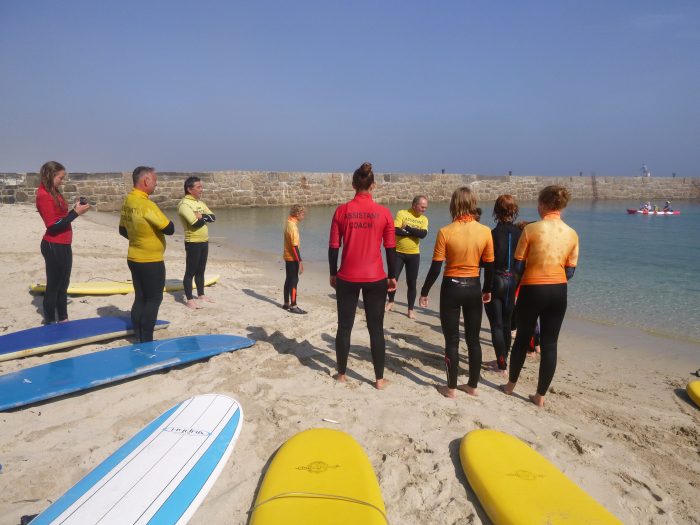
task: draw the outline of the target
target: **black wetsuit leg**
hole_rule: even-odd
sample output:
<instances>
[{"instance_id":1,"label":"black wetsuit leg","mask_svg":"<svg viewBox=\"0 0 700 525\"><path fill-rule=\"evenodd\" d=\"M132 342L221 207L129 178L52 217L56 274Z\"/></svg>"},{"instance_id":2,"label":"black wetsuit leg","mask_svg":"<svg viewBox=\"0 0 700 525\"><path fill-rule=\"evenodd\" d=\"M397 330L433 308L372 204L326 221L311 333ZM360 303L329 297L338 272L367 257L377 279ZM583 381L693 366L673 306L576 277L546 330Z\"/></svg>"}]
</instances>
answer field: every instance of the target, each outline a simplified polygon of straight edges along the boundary
<instances>
[{"instance_id":1,"label":"black wetsuit leg","mask_svg":"<svg viewBox=\"0 0 700 525\"><path fill-rule=\"evenodd\" d=\"M492 295L491 301L484 305L489 320L493 346L495 351L499 370L507 370L507 360L511 342L511 320L514 304L515 280L510 276L499 275L497 272L494 277Z\"/></svg>"},{"instance_id":2,"label":"black wetsuit leg","mask_svg":"<svg viewBox=\"0 0 700 525\"><path fill-rule=\"evenodd\" d=\"M284 305L296 306L297 302L297 289L299 278L299 270L300 266L299 261L285 261L285 269L286 277L284 285Z\"/></svg>"},{"instance_id":3,"label":"black wetsuit leg","mask_svg":"<svg viewBox=\"0 0 700 525\"><path fill-rule=\"evenodd\" d=\"M414 310L415 302L417 295L417 280L419 271L420 259L420 254L405 254L406 277L407 289L407 294L408 310Z\"/></svg>"},{"instance_id":4,"label":"black wetsuit leg","mask_svg":"<svg viewBox=\"0 0 700 525\"><path fill-rule=\"evenodd\" d=\"M185 242L186 258L186 265L185 274L183 278L183 285L186 297L189 301L193 299L192 288L193 277L199 295L204 295L204 275L208 254L208 242Z\"/></svg>"},{"instance_id":5,"label":"black wetsuit leg","mask_svg":"<svg viewBox=\"0 0 700 525\"><path fill-rule=\"evenodd\" d=\"M406 261L405 259L406 255L397 251L395 256L396 272L397 283L401 274ZM392 292L388 292L388 302L394 302L395 298L396 290Z\"/></svg>"},{"instance_id":6,"label":"black wetsuit leg","mask_svg":"<svg viewBox=\"0 0 700 525\"><path fill-rule=\"evenodd\" d=\"M526 353L539 316L540 322L540 335L541 355L537 393L541 395L545 395L551 383L556 369L557 357L557 341L567 306L567 283L546 285L526 285L521 287L518 300L517 317L517 333L511 356L509 378L510 382L516 383L525 360Z\"/></svg>"},{"instance_id":7,"label":"black wetsuit leg","mask_svg":"<svg viewBox=\"0 0 700 525\"><path fill-rule=\"evenodd\" d=\"M359 283L355 283L336 278L336 296L338 316L338 326L335 345L338 373L342 375L346 374L350 343L350 337L353 325L361 287Z\"/></svg>"},{"instance_id":8,"label":"black wetsuit leg","mask_svg":"<svg viewBox=\"0 0 700 525\"><path fill-rule=\"evenodd\" d=\"M70 244L52 243L42 239L41 244L41 252L45 260L47 282L43 300L43 307L46 324L68 319L67 304L67 289L69 285L72 266L72 249Z\"/></svg>"},{"instance_id":9,"label":"black wetsuit leg","mask_svg":"<svg viewBox=\"0 0 700 525\"><path fill-rule=\"evenodd\" d=\"M383 379L385 351L385 342L383 328L384 309L387 293L387 284L385 279L374 282L351 282L336 278L336 294L338 313L338 329L335 343L338 372L340 374L346 374L350 345L350 337L361 290L370 339L370 345L376 379Z\"/></svg>"},{"instance_id":10,"label":"black wetsuit leg","mask_svg":"<svg viewBox=\"0 0 700 525\"><path fill-rule=\"evenodd\" d=\"M139 342L153 341L153 332L159 308L163 298L163 289L165 282L165 265L163 261L146 263L139 263L132 261L127 261L132 277L135 293L135 298L131 312L131 318L135 333Z\"/></svg>"},{"instance_id":11,"label":"black wetsuit leg","mask_svg":"<svg viewBox=\"0 0 700 525\"><path fill-rule=\"evenodd\" d=\"M465 338L467 343L469 359L469 378L468 385L473 388L477 387L480 375L482 357L479 336L482 314L482 306L481 287L479 278L461 278L443 277L440 295L440 319L445 341L445 359L448 384L448 388L456 388L459 365L459 326L460 314L463 313L465 325Z\"/></svg>"},{"instance_id":12,"label":"black wetsuit leg","mask_svg":"<svg viewBox=\"0 0 700 525\"><path fill-rule=\"evenodd\" d=\"M383 379L385 356L385 340L383 327L384 313L384 304L387 298L387 283L386 278L378 281L362 284L362 296L367 326L370 338L370 346L375 374L375 379Z\"/></svg>"}]
</instances>

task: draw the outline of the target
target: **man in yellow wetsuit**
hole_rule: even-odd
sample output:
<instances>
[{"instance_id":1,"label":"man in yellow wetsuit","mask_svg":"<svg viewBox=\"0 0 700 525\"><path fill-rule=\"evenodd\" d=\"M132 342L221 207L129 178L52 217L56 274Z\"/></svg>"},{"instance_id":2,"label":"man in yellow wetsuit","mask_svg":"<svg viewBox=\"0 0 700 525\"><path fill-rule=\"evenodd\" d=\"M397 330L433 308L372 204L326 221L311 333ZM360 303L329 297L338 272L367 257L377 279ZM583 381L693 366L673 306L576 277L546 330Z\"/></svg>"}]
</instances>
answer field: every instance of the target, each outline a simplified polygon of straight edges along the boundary
<instances>
[{"instance_id":1,"label":"man in yellow wetsuit","mask_svg":"<svg viewBox=\"0 0 700 525\"><path fill-rule=\"evenodd\" d=\"M414 308L417 293L416 284L419 270L420 256L419 244L421 239L425 238L428 232L428 219L424 214L428 207L427 197L420 195L413 199L411 208L398 211L395 217L394 223L396 236L396 279L398 280L404 266L406 267L407 298L408 306L408 318L415 319ZM394 305L395 291L388 293L388 301L385 307L385 311L391 311Z\"/></svg>"},{"instance_id":2,"label":"man in yellow wetsuit","mask_svg":"<svg viewBox=\"0 0 700 525\"><path fill-rule=\"evenodd\" d=\"M129 241L127 261L132 277L135 294L135 298L131 312L131 318L136 338L140 342L153 341L153 332L162 298L165 281L165 266L163 256L166 246L165 235L173 235L175 226L149 197L155 190L157 183L157 176L155 168L140 166L133 171L133 189L127 196L122 206L119 227L119 233Z\"/></svg>"}]
</instances>

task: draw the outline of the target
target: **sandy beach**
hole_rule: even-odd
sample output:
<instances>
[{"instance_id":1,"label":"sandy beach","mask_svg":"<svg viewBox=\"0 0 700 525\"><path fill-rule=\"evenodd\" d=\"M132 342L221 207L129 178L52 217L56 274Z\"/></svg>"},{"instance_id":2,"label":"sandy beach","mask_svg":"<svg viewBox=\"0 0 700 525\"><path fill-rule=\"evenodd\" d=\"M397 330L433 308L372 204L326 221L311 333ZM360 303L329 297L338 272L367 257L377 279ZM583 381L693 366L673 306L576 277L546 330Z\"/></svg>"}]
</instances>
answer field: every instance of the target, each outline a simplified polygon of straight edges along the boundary
<instances>
[{"instance_id":1,"label":"sandy beach","mask_svg":"<svg viewBox=\"0 0 700 525\"><path fill-rule=\"evenodd\" d=\"M567 316L560 336L558 368L543 410L526 401L536 387L538 362L529 358L514 396L506 396L497 389L505 380L485 367L476 399L460 392L456 400L444 399L434 387L445 384L442 335L437 314L439 285L433 287L430 310L418 309L415 322L405 316L405 287L400 286L395 310L386 316L388 390L374 390L368 336L360 309L353 333L347 385L334 381L336 309L326 264L309 262L299 284L299 304L311 313L298 317L279 308L285 274L281 254L269 255L231 247L212 237L208 273L221 275L220 281L206 293L217 302L195 311L185 308L182 292L165 295L158 317L172 322L169 329L155 332L158 339L194 334L225 333L247 336L258 341L254 347L185 366L0 414L0 524L18 524L21 516L39 513L150 421L180 401L197 394L216 392L235 397L244 408L244 426L234 452L191 524L246 523L266 466L281 443L298 432L313 427L333 427L350 433L367 452L379 480L391 524L442 524L490 523L467 482L459 461L458 444L467 431L489 427L516 435L544 455L624 523L700 524L700 411L685 395L684 388L700 364L700 345L653 336L642 331L590 323ZM0 335L41 324L41 297L29 294L29 283L46 280L39 245L44 226L32 205L0 205L8 236L0 260L5 288L0 307ZM74 222L72 281L130 278L126 262L127 241L117 234L118 215L90 212ZM72 298L68 308L71 319L110 315L128 315L133 295ZM128 343L124 339L0 363L0 374ZM182 234L169 238L166 256L167 278L181 278L186 263ZM484 314L481 340L485 362L495 358ZM462 340L460 352L464 359L467 348Z\"/></svg>"}]
</instances>

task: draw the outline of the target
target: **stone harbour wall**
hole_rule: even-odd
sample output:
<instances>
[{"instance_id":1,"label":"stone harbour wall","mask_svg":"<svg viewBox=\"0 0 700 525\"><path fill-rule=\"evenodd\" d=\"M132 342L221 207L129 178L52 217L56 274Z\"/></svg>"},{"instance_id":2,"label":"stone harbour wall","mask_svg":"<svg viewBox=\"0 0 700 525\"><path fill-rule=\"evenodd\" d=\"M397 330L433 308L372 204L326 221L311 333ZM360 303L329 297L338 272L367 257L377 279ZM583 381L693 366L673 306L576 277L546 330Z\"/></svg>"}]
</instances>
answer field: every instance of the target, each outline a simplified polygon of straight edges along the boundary
<instances>
[{"instance_id":1,"label":"stone harbour wall","mask_svg":"<svg viewBox=\"0 0 700 525\"><path fill-rule=\"evenodd\" d=\"M616 177L577 176L557 177L482 176L474 174L417 174L375 173L377 184L374 196L379 203L409 202L416 194L425 194L432 202L448 201L455 188L466 185L475 190L481 200L493 200L500 194L511 193L521 200L535 200L540 189L549 184L560 184L569 188L576 200L612 199L637 201L656 200L700 199L700 178ZM194 175L202 179L205 191L203 198L211 208L223 208L278 206L299 203L310 205L337 204L351 199L354 194L351 184L352 173L320 173L241 171L222 171L201 173L171 172L158 172L158 185L152 199L165 209L176 207L183 194L183 182L188 177ZM132 188L131 173L69 173L61 189L70 203L82 195L99 211L112 211L120 209L124 197ZM0 202L9 204L18 203L33 203L40 180L38 173L0 173Z\"/></svg>"}]
</instances>

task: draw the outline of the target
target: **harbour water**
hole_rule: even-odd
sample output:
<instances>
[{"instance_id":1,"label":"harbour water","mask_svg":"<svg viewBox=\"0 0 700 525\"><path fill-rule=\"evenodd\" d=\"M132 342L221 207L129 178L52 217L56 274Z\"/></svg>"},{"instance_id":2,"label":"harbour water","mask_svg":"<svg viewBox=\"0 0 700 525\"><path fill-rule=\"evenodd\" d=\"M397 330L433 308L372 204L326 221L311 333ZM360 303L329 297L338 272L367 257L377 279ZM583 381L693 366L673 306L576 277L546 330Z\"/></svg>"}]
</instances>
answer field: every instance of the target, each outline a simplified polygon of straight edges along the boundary
<instances>
[{"instance_id":1,"label":"harbour water","mask_svg":"<svg viewBox=\"0 0 700 525\"><path fill-rule=\"evenodd\" d=\"M578 232L580 241L579 265L569 290L569 315L609 324L635 327L671 337L700 342L700 281L695 275L700 258L700 201L674 201L672 206L682 212L677 216L652 216L628 215L624 209L638 207L640 202L610 201L573 201L563 213L564 220ZM282 233L288 210L284 208L249 208L216 210L217 221L210 229L210 234L240 246L270 253L270 257L281 257ZM300 226L302 255L306 260L327 261L327 244L330 221L336 206L313 206L308 210L306 219ZM427 213L430 220L429 234L421 243L421 269L419 288L429 266L437 230L450 221L448 203L431 203ZM535 202L523 202L519 219L529 221L538 219ZM491 215L493 202L483 202L482 224L494 227ZM406 203L388 206L393 213L411 204ZM400 289L397 300L404 300Z\"/></svg>"}]
</instances>

